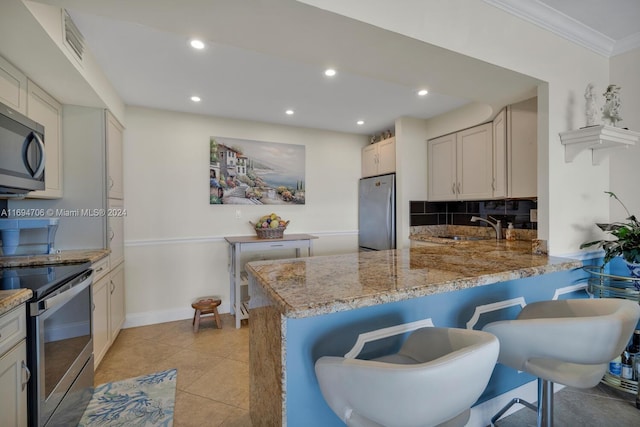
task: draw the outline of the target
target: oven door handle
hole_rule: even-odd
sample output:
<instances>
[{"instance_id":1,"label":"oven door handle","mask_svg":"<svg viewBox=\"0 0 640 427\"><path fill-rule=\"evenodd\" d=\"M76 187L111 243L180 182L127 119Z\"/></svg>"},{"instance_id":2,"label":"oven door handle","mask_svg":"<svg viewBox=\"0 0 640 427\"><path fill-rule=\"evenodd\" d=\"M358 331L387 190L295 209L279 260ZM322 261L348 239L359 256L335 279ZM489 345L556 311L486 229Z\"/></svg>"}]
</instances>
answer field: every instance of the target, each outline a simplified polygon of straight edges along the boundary
<instances>
[{"instance_id":1,"label":"oven door handle","mask_svg":"<svg viewBox=\"0 0 640 427\"><path fill-rule=\"evenodd\" d=\"M40 315L46 311L63 304L69 301L85 289L91 285L93 277L93 273L90 269L88 272L83 273L64 286L65 290L48 297L38 302L32 303L32 316Z\"/></svg>"}]
</instances>

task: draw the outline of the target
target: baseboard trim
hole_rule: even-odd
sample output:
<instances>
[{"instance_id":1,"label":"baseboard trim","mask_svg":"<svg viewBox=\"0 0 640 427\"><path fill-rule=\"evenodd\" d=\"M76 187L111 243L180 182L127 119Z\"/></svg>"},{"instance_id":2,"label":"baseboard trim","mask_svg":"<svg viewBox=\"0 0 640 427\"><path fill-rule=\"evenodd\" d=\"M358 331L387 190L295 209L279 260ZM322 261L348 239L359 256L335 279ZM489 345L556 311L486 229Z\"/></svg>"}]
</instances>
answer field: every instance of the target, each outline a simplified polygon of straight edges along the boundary
<instances>
[{"instance_id":1,"label":"baseboard trim","mask_svg":"<svg viewBox=\"0 0 640 427\"><path fill-rule=\"evenodd\" d=\"M194 310L189 306L175 309L160 310L138 313L127 313L123 328L128 328L151 325L161 323L183 320L192 318L194 314ZM217 308L220 314L230 313L229 303L223 303Z\"/></svg>"}]
</instances>

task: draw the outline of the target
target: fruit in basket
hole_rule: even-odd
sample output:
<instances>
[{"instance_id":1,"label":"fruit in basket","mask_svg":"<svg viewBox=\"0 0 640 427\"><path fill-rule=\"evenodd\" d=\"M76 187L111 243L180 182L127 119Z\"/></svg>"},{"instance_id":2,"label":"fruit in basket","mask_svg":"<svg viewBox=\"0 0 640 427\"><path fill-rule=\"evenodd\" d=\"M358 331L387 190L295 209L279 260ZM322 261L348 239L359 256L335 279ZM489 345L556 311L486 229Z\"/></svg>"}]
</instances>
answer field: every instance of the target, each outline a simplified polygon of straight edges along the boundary
<instances>
[{"instance_id":1,"label":"fruit in basket","mask_svg":"<svg viewBox=\"0 0 640 427\"><path fill-rule=\"evenodd\" d=\"M256 223L255 226L256 229L261 229L270 228L274 229L281 228L285 228L289 222L284 220L279 216L274 213L270 213L272 214L262 216Z\"/></svg>"}]
</instances>

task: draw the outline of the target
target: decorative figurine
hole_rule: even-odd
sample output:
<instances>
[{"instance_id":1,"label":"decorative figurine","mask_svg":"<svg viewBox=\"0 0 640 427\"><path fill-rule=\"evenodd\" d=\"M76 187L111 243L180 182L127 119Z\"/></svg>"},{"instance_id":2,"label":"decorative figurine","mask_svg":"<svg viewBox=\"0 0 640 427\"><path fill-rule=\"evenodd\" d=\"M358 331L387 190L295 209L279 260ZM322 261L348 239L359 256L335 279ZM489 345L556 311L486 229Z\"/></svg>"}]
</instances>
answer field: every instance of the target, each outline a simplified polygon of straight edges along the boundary
<instances>
[{"instance_id":1,"label":"decorative figurine","mask_svg":"<svg viewBox=\"0 0 640 427\"><path fill-rule=\"evenodd\" d=\"M586 101L586 111L585 109L586 117L586 127L598 125L598 111L596 99L595 87L593 83L589 83L586 88L584 96Z\"/></svg>"},{"instance_id":2,"label":"decorative figurine","mask_svg":"<svg viewBox=\"0 0 640 427\"><path fill-rule=\"evenodd\" d=\"M603 94L605 97L605 103L602 109L602 116L605 124L609 124L612 126L616 126L616 123L622 120L620 113L620 109L621 105L620 96L619 92L621 88L618 85L610 84L607 88L606 92Z\"/></svg>"}]
</instances>

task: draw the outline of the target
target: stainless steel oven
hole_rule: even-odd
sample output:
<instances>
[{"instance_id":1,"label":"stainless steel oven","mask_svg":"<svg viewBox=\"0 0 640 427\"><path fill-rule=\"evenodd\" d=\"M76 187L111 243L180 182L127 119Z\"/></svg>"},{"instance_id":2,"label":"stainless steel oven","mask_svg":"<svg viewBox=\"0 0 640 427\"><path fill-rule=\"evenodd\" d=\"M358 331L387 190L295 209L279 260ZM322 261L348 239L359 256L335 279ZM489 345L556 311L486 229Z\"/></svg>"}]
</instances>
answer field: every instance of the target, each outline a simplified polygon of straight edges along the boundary
<instances>
[{"instance_id":1,"label":"stainless steel oven","mask_svg":"<svg viewBox=\"0 0 640 427\"><path fill-rule=\"evenodd\" d=\"M31 288L35 296L27 304L28 327L27 334L27 358L31 376L28 387L29 427L52 426L76 426L93 393L92 288L92 271L89 263L2 269L2 288L13 287Z\"/></svg>"}]
</instances>

